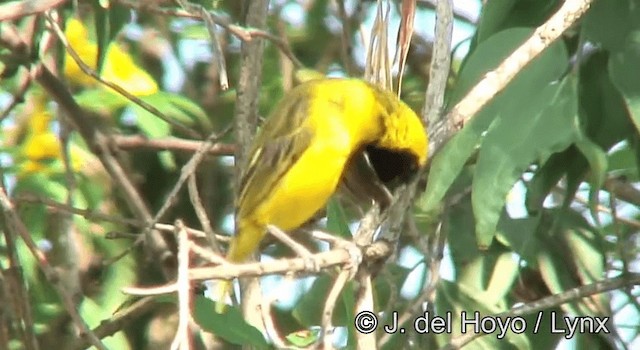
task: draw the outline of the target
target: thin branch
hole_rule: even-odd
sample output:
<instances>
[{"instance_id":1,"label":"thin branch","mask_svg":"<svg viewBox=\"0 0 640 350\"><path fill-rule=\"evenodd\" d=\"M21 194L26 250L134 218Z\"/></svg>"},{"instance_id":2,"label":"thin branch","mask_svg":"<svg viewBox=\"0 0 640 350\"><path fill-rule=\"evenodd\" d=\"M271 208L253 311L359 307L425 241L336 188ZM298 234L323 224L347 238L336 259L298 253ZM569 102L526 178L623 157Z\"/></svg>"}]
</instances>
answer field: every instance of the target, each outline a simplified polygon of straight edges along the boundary
<instances>
[{"instance_id":1,"label":"thin branch","mask_svg":"<svg viewBox=\"0 0 640 350\"><path fill-rule=\"evenodd\" d=\"M93 329L92 332L102 339L113 335L119 331L123 330L129 323L151 310L156 304L154 297L146 297L136 301L126 308L117 312L108 319L102 321L99 326ZM88 339L80 338L70 348L70 350L81 350L86 349L91 346L91 343L86 340Z\"/></svg>"},{"instance_id":2,"label":"thin branch","mask_svg":"<svg viewBox=\"0 0 640 350\"><path fill-rule=\"evenodd\" d=\"M607 279L590 284L570 289L564 292L546 297L537 301L527 303L521 306L513 308L509 311L497 314L492 317L497 318L522 316L534 313L546 309L554 307L583 298L602 293L626 287L640 285L640 273L628 273L618 277ZM487 334L481 333L470 332L451 339L450 343L440 349L447 350L459 349L474 340Z\"/></svg>"},{"instance_id":3,"label":"thin branch","mask_svg":"<svg viewBox=\"0 0 640 350\"><path fill-rule=\"evenodd\" d=\"M264 43L261 39L257 41L243 41L241 48L240 76L237 85L237 95L235 113L234 111L237 148L236 153L236 176L235 188L239 188L242 166L245 162L258 122L258 108L260 88L262 84L262 69L264 50ZM260 310L262 301L260 284L256 278L247 280L240 280L241 292L243 297L242 308L243 314L248 323L262 331L265 329ZM246 3L246 17L244 21L246 26L252 28L263 29L267 27L267 20L269 4L269 0L254 0Z\"/></svg>"},{"instance_id":4,"label":"thin branch","mask_svg":"<svg viewBox=\"0 0 640 350\"><path fill-rule=\"evenodd\" d=\"M197 216L210 244L210 245L214 252L218 253L222 252L216 240L216 235L212 228L208 217L205 209L200 198L200 195L198 190L196 173L194 173L189 177L188 184L188 190L191 203Z\"/></svg>"},{"instance_id":5,"label":"thin branch","mask_svg":"<svg viewBox=\"0 0 640 350\"><path fill-rule=\"evenodd\" d=\"M189 253L190 241L184 225L181 220L176 220L175 224L178 238L178 253L177 257L178 263L178 269L176 285L177 286L179 318L178 327L174 338L171 345L171 349L186 350L190 348L191 338L190 340L189 324L191 319L190 310L190 304L191 284L189 280Z\"/></svg>"},{"instance_id":6,"label":"thin branch","mask_svg":"<svg viewBox=\"0 0 640 350\"><path fill-rule=\"evenodd\" d=\"M33 79L38 82L58 104L75 126L86 143L97 156L118 187L124 194L131 211L141 220L146 221L151 220L151 215L145 203L119 162L115 159L109 146L108 138L99 127L97 123L92 122L92 115L78 105L65 85L44 65L39 64L32 67L31 72ZM23 64L30 64L31 58L28 48L16 27L8 22L0 26L0 45L20 57ZM149 231L145 239L145 244L153 256L161 262L166 262L171 255L165 241L157 231Z\"/></svg>"},{"instance_id":7,"label":"thin branch","mask_svg":"<svg viewBox=\"0 0 640 350\"><path fill-rule=\"evenodd\" d=\"M180 131L194 138L200 138L201 134L197 132L185 125L165 115L159 110L145 101L130 93L125 89L117 84L106 80L99 76L97 72L87 65L77 53L74 48L70 45L64 33L56 21L49 15L45 15L51 28L65 48L66 51L85 74L90 76L99 82L115 91L124 97L170 125Z\"/></svg>"},{"instance_id":8,"label":"thin branch","mask_svg":"<svg viewBox=\"0 0 640 350\"><path fill-rule=\"evenodd\" d=\"M476 24L478 19L478 15L470 10L468 11L467 9L453 6L453 10L454 18L462 20L471 24ZM418 3L430 8L436 9L437 5L440 1L438 0L417 0Z\"/></svg>"},{"instance_id":9,"label":"thin branch","mask_svg":"<svg viewBox=\"0 0 640 350\"><path fill-rule=\"evenodd\" d=\"M17 325L18 331L25 347L29 350L39 350L39 345L36 336L32 309L31 304L28 299L29 295L27 285L21 265L16 244L19 234L17 227L10 221L10 214L5 212L2 224L9 267L5 269L1 264L0 267L0 291L6 291L6 301L4 304L14 312L18 320ZM5 191L4 181L4 174L0 171L0 190Z\"/></svg>"},{"instance_id":10,"label":"thin branch","mask_svg":"<svg viewBox=\"0 0 640 350\"><path fill-rule=\"evenodd\" d=\"M230 263L223 266L205 267L194 267L190 269L190 280L195 281L201 281L215 279L221 279L228 280L239 277L254 277L277 274L302 273L317 273L314 267L310 266L305 258L297 257L298 258L280 259L261 263L253 262L241 264L234 264ZM313 259L318 262L318 266L322 269L337 266L348 266L352 261L352 257L350 253L347 249L334 249L334 250L313 254Z\"/></svg>"},{"instance_id":11,"label":"thin branch","mask_svg":"<svg viewBox=\"0 0 640 350\"><path fill-rule=\"evenodd\" d=\"M157 212L154 217L149 220L144 230L145 233L151 230L162 218L175 203L177 199L179 191L181 190L184 184L192 174L194 174L198 166L203 159L208 149L217 143L218 139L224 136L229 129L228 129L219 134L211 134L205 142L201 143L200 147L196 152L181 169L180 175L174 186L167 196L165 201L162 206ZM145 237L146 235L140 236Z\"/></svg>"},{"instance_id":12,"label":"thin branch","mask_svg":"<svg viewBox=\"0 0 640 350\"><path fill-rule=\"evenodd\" d=\"M22 73L18 80L18 88L11 101L8 105L0 114L0 122L2 122L18 104L24 102L24 97L26 93L31 86L32 81L31 77L28 73L28 71L24 71L24 75Z\"/></svg>"},{"instance_id":13,"label":"thin branch","mask_svg":"<svg viewBox=\"0 0 640 350\"><path fill-rule=\"evenodd\" d=\"M196 152L202 145L203 141L189 140L174 137L170 137L153 139L149 139L141 135L113 135L111 139L114 145L123 150L147 149L152 150L166 150L171 151ZM233 144L218 143L214 143L207 151L207 155L220 156L233 156L236 148Z\"/></svg>"},{"instance_id":14,"label":"thin branch","mask_svg":"<svg viewBox=\"0 0 640 350\"><path fill-rule=\"evenodd\" d=\"M482 80L472 88L470 92L453 108L447 116L447 124L442 126L445 129L441 132L447 136L437 140L431 147L435 154L455 131L460 129L497 94L504 89L523 68L556 40L588 10L593 0L566 0L557 12L550 17L543 25L539 26L531 36L494 70L486 74Z\"/></svg>"},{"instance_id":15,"label":"thin branch","mask_svg":"<svg viewBox=\"0 0 640 350\"><path fill-rule=\"evenodd\" d=\"M323 330L322 337L323 349L328 350L333 349L332 336L335 329L332 323L333 312L341 292L349 280L351 273L350 271L345 269L340 272L328 294L324 306L322 316L322 326Z\"/></svg>"},{"instance_id":16,"label":"thin branch","mask_svg":"<svg viewBox=\"0 0 640 350\"><path fill-rule=\"evenodd\" d=\"M437 141L438 135L434 132L439 129L435 127L443 118L442 114L444 103L444 96L447 84L448 76L450 69L452 32L453 28L453 4L452 0L439 0L436 9L436 21L434 46L429 75L429 83L425 97L425 102L422 113L422 117L428 127L429 135L432 144ZM432 153L435 147L430 147Z\"/></svg>"},{"instance_id":17,"label":"thin branch","mask_svg":"<svg viewBox=\"0 0 640 350\"><path fill-rule=\"evenodd\" d=\"M228 31L233 35L244 42L249 42L256 38L263 38L268 40L273 44L280 49L282 53L292 61L296 68L300 68L305 67L294 54L285 40L264 30L255 28L251 26L245 27L233 24L227 19L213 13L209 12L212 21L216 24ZM115 0L119 3L130 8L140 11L154 13L166 16L171 16L188 18L202 20L201 16L184 10L169 8L163 8L150 5L150 2L143 2L128 0Z\"/></svg>"},{"instance_id":18,"label":"thin branch","mask_svg":"<svg viewBox=\"0 0 640 350\"><path fill-rule=\"evenodd\" d=\"M226 63L222 47L217 37L215 25L216 25L212 15L201 6L196 4L192 4L185 0L175 0L179 5L188 12L195 14L200 17L200 19L204 21L211 39L211 47L213 56L218 64L218 70L220 86L222 90L227 90L229 86L228 77L226 66Z\"/></svg>"},{"instance_id":19,"label":"thin branch","mask_svg":"<svg viewBox=\"0 0 640 350\"><path fill-rule=\"evenodd\" d=\"M9 21L46 11L63 4L67 0L22 0L18 1L13 1L0 5L0 22Z\"/></svg>"},{"instance_id":20,"label":"thin branch","mask_svg":"<svg viewBox=\"0 0 640 350\"><path fill-rule=\"evenodd\" d=\"M50 265L45 255L40 251L25 225L16 212L14 207L6 193L4 187L0 187L0 205L2 208L7 227L13 232L20 236L33 256L48 282L55 288L62 301L63 305L73 322L80 331L82 335L87 337L93 346L101 350L106 350L105 346L95 334L91 330L79 314L72 297L67 291L53 266Z\"/></svg>"}]
</instances>

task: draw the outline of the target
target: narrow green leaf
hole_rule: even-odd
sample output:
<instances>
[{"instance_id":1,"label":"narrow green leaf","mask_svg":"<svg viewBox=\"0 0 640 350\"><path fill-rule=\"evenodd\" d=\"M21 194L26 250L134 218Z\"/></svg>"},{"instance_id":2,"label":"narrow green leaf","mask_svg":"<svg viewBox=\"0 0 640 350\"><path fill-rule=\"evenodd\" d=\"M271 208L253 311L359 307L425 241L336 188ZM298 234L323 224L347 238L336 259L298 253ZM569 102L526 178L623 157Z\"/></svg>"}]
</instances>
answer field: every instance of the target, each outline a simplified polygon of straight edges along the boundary
<instances>
[{"instance_id":1,"label":"narrow green leaf","mask_svg":"<svg viewBox=\"0 0 640 350\"><path fill-rule=\"evenodd\" d=\"M563 150L576 140L577 97L575 83L572 79L565 79L559 84L548 85L533 97L526 98L530 95L530 86L525 90L512 90L514 100L519 102L517 106L510 101L506 103L504 108L505 118L498 119L487 133L479 154L472 190L472 200L476 222L476 233L479 246L488 246L493 238L507 194L519 177L530 164L537 161L542 163L553 153Z\"/></svg>"},{"instance_id":2,"label":"narrow green leaf","mask_svg":"<svg viewBox=\"0 0 640 350\"><path fill-rule=\"evenodd\" d=\"M587 160L591 169L590 174L590 187L589 202L590 212L592 217L598 226L601 226L597 208L599 204L598 194L607 176L607 156L605 151L589 139L584 138L576 143L577 147Z\"/></svg>"},{"instance_id":3,"label":"narrow green leaf","mask_svg":"<svg viewBox=\"0 0 640 350\"><path fill-rule=\"evenodd\" d=\"M343 208L337 199L332 197L329 201L327 205L327 230L330 232L335 233L344 238L348 238L352 237L348 224L347 216Z\"/></svg>"},{"instance_id":4,"label":"narrow green leaf","mask_svg":"<svg viewBox=\"0 0 640 350\"><path fill-rule=\"evenodd\" d=\"M263 349L269 346L260 331L246 322L238 309L230 306L224 314L219 314L214 311L215 307L215 303L211 300L202 296L198 296L194 301L193 315L195 320L203 329L212 333L234 344L241 345L249 345Z\"/></svg>"},{"instance_id":5,"label":"narrow green leaf","mask_svg":"<svg viewBox=\"0 0 640 350\"><path fill-rule=\"evenodd\" d=\"M626 103L629 114L637 132L640 133L640 69L638 69L638 62L640 62L640 30L630 33L627 39L624 49L620 52L612 56L609 62L609 69L612 81L621 93Z\"/></svg>"}]
</instances>

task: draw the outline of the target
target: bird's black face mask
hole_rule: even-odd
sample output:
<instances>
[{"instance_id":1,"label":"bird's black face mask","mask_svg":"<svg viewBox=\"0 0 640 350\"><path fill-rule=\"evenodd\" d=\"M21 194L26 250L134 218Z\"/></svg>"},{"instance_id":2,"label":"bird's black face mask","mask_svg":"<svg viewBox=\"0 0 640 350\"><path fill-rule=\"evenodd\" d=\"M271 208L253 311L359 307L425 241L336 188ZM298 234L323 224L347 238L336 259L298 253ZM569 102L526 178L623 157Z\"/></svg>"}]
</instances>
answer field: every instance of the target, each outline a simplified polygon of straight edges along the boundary
<instances>
[{"instance_id":1,"label":"bird's black face mask","mask_svg":"<svg viewBox=\"0 0 640 350\"><path fill-rule=\"evenodd\" d=\"M392 151L374 146L368 145L365 150L370 163L379 179L387 186L396 187L400 183L408 183L417 172L418 166L416 157L409 152L397 151Z\"/></svg>"}]
</instances>

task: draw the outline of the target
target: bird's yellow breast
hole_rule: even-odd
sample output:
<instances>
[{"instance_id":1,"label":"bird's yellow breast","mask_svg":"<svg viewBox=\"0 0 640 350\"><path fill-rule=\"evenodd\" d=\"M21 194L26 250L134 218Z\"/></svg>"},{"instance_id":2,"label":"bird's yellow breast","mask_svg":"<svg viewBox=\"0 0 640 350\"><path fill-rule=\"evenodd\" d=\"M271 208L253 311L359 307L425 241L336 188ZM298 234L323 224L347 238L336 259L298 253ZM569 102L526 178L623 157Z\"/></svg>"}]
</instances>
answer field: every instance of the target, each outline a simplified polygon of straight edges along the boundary
<instances>
[{"instance_id":1,"label":"bird's yellow breast","mask_svg":"<svg viewBox=\"0 0 640 350\"><path fill-rule=\"evenodd\" d=\"M330 196L335 192L341 177L343 169L348 157L346 153L322 142L315 142L306 150L300 158L283 177L269 198L263 203L255 214L261 223L274 225L286 231L294 229L302 225L325 205Z\"/></svg>"}]
</instances>

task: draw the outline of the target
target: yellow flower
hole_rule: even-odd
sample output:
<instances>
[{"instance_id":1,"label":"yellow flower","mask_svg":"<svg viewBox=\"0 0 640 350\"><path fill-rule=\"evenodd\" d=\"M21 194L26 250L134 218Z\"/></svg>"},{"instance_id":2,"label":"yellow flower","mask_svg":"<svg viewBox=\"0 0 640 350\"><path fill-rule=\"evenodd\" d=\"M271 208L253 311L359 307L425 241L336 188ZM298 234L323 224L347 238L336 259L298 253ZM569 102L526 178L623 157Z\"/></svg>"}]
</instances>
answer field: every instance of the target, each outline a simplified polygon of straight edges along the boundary
<instances>
[{"instance_id":1,"label":"yellow flower","mask_svg":"<svg viewBox=\"0 0 640 350\"><path fill-rule=\"evenodd\" d=\"M150 95L158 91L158 86L154 79L134 62L132 57L126 52L116 43L112 41L107 48L104 65L101 77L105 80L120 86L132 94L138 96ZM88 31L82 22L74 18L71 18L67 21L65 33L70 46L74 49L83 62L93 70L97 70L97 59L98 49L97 44L90 40ZM67 78L72 84L80 86L96 86L98 82L90 76L85 74L76 63L71 56L67 53L65 57L65 62L64 73Z\"/></svg>"},{"instance_id":2,"label":"yellow flower","mask_svg":"<svg viewBox=\"0 0 640 350\"><path fill-rule=\"evenodd\" d=\"M32 95L33 97L31 101L33 109L28 122L28 131L19 155L20 169L19 176L26 176L37 172L50 171L55 171L53 165L57 160L60 165L62 161L62 149L60 141L58 137L51 129L50 124L52 117L48 110L46 110L45 100L39 95ZM77 148L72 146L70 152L70 157L71 167L74 171L78 171L83 164L83 157Z\"/></svg>"}]
</instances>

